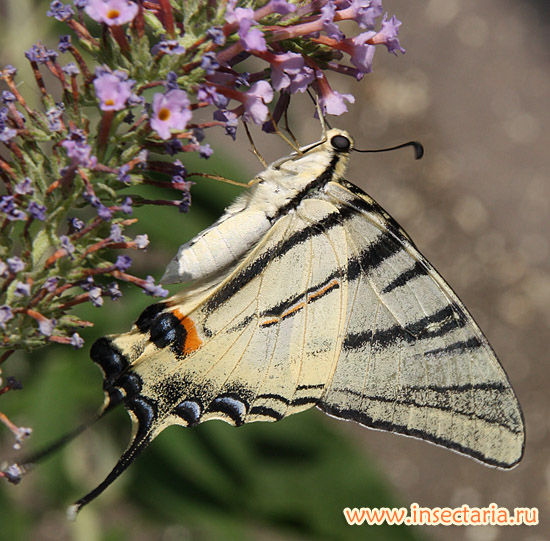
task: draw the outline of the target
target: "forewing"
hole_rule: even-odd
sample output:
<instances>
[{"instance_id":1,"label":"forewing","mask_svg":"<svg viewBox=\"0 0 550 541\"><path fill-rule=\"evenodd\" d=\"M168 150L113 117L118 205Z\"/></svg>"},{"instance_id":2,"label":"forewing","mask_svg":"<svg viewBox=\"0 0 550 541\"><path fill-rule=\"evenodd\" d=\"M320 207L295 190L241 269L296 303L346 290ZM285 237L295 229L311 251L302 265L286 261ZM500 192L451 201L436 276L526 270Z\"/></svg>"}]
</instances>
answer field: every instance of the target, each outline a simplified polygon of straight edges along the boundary
<instances>
[{"instance_id":1,"label":"forewing","mask_svg":"<svg viewBox=\"0 0 550 541\"><path fill-rule=\"evenodd\" d=\"M521 410L506 375L486 339L459 299L434 269L416 249L404 232L373 200L356 187L345 182L330 184L327 191L334 204L341 207L350 256L347 266L348 298L344 339L336 368L319 408L334 416L356 421L367 426L414 436L463 453L492 465L508 468L516 464L523 455L524 431Z\"/></svg>"}]
</instances>

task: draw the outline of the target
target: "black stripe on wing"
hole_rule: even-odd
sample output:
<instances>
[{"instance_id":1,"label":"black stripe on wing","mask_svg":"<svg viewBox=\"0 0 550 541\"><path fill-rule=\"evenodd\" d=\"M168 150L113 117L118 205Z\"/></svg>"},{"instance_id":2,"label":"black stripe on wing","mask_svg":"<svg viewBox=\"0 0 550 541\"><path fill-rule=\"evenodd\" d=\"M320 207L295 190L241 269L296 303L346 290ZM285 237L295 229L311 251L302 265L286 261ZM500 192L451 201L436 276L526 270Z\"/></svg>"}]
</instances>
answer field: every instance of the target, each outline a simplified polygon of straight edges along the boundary
<instances>
[{"instance_id":1,"label":"black stripe on wing","mask_svg":"<svg viewBox=\"0 0 550 541\"><path fill-rule=\"evenodd\" d=\"M205 305L205 309L209 313L216 310L219 306L228 300L243 287L264 271L271 262L282 257L296 246L314 237L325 233L334 227L343 225L346 220L358 214L358 210L343 206L336 211L329 214L315 224L311 224L293 233L273 247L264 251L249 265L243 268L219 290L209 298Z\"/></svg>"},{"instance_id":2,"label":"black stripe on wing","mask_svg":"<svg viewBox=\"0 0 550 541\"><path fill-rule=\"evenodd\" d=\"M343 179L337 182L357 197L350 202L342 202L356 209L368 214L370 213L380 215L384 220L385 229L402 242L409 244L416 248L414 243L407 233L394 218L385 211L382 207L360 188L347 180Z\"/></svg>"},{"instance_id":3,"label":"black stripe on wing","mask_svg":"<svg viewBox=\"0 0 550 541\"><path fill-rule=\"evenodd\" d=\"M499 401L499 397L504 394L511 394L510 388L500 382L482 382L473 384L449 385L404 386L397 391L394 396L365 394L349 389L333 389L331 393L356 396L361 398L362 403L367 405L363 408L368 410L368 402L377 402L431 409L449 413L456 413L474 419L478 419L494 425L500 426L519 436L523 431L516 427L521 426L521 419L514 416L506 417L500 409L491 407ZM480 404L489 404L488 413L481 411ZM358 411L349 407L348 412ZM353 420L357 420L351 417L344 417Z\"/></svg>"},{"instance_id":4,"label":"black stripe on wing","mask_svg":"<svg viewBox=\"0 0 550 541\"><path fill-rule=\"evenodd\" d=\"M368 427L397 433L422 439L475 458L487 464L504 468L512 468L521 458L521 456L513 463L502 462L491 458L478 451L462 445L447 438L442 437L420 430L401 425L397 425L385 420L375 420L365 413L349 409L341 408L336 405L320 404L319 408L326 413L335 417L352 420Z\"/></svg>"},{"instance_id":5,"label":"black stripe on wing","mask_svg":"<svg viewBox=\"0 0 550 541\"><path fill-rule=\"evenodd\" d=\"M405 285L410 281L420 276L424 276L429 275L429 271L426 266L421 260L416 261L412 267L404 271L400 274L394 279L382 290L382 294L386 294L396 289Z\"/></svg>"},{"instance_id":6,"label":"black stripe on wing","mask_svg":"<svg viewBox=\"0 0 550 541\"><path fill-rule=\"evenodd\" d=\"M343 342L343 349L351 350L364 347L369 344L375 344L381 348L387 347L399 341L412 343L418 340L441 337L457 329L467 326L468 320L457 305L450 304L432 314L419 319L404 326L397 324L388 328L374 331L370 329L356 333L348 333ZM473 337L465 343L470 350L484 345L477 337ZM438 351L433 349L432 353Z\"/></svg>"},{"instance_id":7,"label":"black stripe on wing","mask_svg":"<svg viewBox=\"0 0 550 541\"><path fill-rule=\"evenodd\" d=\"M324 389L325 383L315 384L297 385L294 398L290 399L276 393L266 393L258 395L254 400L253 406L250 410L250 415L258 415L270 417L276 421L285 417L289 407L307 405L314 406L318 404L321 396L314 396L307 394L307 391L318 390ZM296 396L296 394L305 391L306 394L302 396ZM277 406L281 406L281 409L277 409ZM264 401L264 404L257 404Z\"/></svg>"}]
</instances>

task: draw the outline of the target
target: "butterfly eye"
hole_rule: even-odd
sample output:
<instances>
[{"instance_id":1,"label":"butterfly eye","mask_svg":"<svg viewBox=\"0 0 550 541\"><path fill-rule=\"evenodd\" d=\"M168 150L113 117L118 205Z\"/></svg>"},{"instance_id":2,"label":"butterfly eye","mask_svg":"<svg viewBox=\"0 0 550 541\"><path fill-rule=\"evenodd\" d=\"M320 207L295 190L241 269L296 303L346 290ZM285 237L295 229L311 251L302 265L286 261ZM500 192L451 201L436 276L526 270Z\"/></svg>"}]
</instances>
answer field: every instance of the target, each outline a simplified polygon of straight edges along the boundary
<instances>
[{"instance_id":1,"label":"butterfly eye","mask_svg":"<svg viewBox=\"0 0 550 541\"><path fill-rule=\"evenodd\" d=\"M351 143L350 139L342 135L337 135L331 138L331 144L335 150L341 151L345 151L350 149Z\"/></svg>"}]
</instances>

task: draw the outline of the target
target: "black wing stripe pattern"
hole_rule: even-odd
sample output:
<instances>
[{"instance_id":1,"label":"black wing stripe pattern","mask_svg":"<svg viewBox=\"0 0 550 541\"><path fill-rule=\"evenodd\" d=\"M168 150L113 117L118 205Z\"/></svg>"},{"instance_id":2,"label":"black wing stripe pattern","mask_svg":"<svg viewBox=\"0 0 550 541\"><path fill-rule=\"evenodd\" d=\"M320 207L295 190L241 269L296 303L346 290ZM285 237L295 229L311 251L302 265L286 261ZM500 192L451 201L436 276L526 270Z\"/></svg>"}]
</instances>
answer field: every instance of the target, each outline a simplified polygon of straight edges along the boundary
<instances>
[{"instance_id":1,"label":"black wing stripe pattern","mask_svg":"<svg viewBox=\"0 0 550 541\"><path fill-rule=\"evenodd\" d=\"M359 269L347 275L350 283L358 281L360 301L348 307L348 328L338 363L331 382L319 406L324 411L334 416L356 421L370 427L393 431L423 439L455 450L496 466L511 467L522 458L523 432L521 415L517 402L504 373L485 338L459 300L431 266L408 241L397 226L385 228L383 215L366 215L364 220L348 221L346 228L350 244L354 244ZM355 200L358 189L351 195L345 187L334 184L330 188L341 203L360 207ZM375 208L364 193L365 208ZM367 239L365 249L357 239ZM373 260L366 254L374 254Z\"/></svg>"}]
</instances>

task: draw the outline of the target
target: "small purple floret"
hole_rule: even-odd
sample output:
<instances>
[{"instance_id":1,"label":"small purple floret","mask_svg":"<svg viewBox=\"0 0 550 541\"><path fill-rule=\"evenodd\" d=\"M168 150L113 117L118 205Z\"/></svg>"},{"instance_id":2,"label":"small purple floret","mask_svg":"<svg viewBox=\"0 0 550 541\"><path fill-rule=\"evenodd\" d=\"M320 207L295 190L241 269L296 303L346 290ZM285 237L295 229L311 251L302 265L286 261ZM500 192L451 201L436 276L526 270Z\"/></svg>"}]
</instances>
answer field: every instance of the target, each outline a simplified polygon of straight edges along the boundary
<instances>
[{"instance_id":1,"label":"small purple floret","mask_svg":"<svg viewBox=\"0 0 550 541\"><path fill-rule=\"evenodd\" d=\"M154 95L153 102L153 110L150 122L151 126L162 139L166 140L170 138L171 134L170 130L184 130L187 124L191 120L192 114L190 108L190 102L186 92L182 90L175 89L163 94L158 93Z\"/></svg>"},{"instance_id":2,"label":"small purple floret","mask_svg":"<svg viewBox=\"0 0 550 541\"><path fill-rule=\"evenodd\" d=\"M130 98L135 81L128 79L126 73L118 70L112 73L106 73L101 71L99 76L96 69L96 77L94 80L94 86L96 94L100 102L100 108L104 111L125 109L127 100Z\"/></svg>"},{"instance_id":3,"label":"small purple floret","mask_svg":"<svg viewBox=\"0 0 550 541\"><path fill-rule=\"evenodd\" d=\"M133 20L138 12L138 5L128 0L88 0L85 10L88 15L95 21L106 24L109 26L119 26Z\"/></svg>"}]
</instances>

